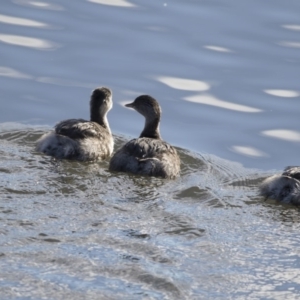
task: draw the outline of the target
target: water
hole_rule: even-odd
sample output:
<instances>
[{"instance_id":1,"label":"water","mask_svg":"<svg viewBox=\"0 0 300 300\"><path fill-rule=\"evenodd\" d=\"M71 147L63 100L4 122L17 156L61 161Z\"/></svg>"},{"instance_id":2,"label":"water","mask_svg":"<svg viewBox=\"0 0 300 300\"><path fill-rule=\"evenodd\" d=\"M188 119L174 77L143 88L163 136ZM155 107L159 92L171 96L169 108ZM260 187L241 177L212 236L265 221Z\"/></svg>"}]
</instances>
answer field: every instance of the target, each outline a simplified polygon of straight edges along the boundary
<instances>
[{"instance_id":1,"label":"water","mask_svg":"<svg viewBox=\"0 0 300 300\"><path fill-rule=\"evenodd\" d=\"M240 299L298 299L300 294L299 269L299 213L297 208L264 201L258 196L257 187L263 178L288 165L298 165L300 133L298 124L300 91L299 86L300 40L299 3L279 1L197 1L147 2L112 0L105 6L104 0L86 1L48 1L12 0L2 4L0 15L0 84L1 88L0 133L0 289L1 299ZM122 105L147 92L158 99L163 109L161 132L164 139L178 147L182 162L181 177L173 181L122 174L110 174L107 161L95 164L53 160L34 151L35 141L59 120L76 117L88 118L88 100L92 89L100 85L108 85L114 92L114 108L109 114L109 120L116 137L116 149L130 138L139 135L143 125L142 117Z\"/></svg>"}]
</instances>

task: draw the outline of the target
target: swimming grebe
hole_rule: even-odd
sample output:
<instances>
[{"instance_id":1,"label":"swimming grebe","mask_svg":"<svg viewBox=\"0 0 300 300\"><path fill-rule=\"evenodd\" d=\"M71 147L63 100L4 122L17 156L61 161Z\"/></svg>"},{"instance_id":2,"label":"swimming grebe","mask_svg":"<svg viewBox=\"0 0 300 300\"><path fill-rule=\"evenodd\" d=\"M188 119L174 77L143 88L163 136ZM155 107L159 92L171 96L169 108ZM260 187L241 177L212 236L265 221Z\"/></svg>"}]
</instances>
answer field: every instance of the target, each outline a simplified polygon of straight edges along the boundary
<instances>
[{"instance_id":1,"label":"swimming grebe","mask_svg":"<svg viewBox=\"0 0 300 300\"><path fill-rule=\"evenodd\" d=\"M298 205L300 205L300 167L292 167L290 166L285 168L284 172L281 174L274 175L265 179L262 183L260 187L260 192L262 196L276 200L283 203L288 203Z\"/></svg>"},{"instance_id":2,"label":"swimming grebe","mask_svg":"<svg viewBox=\"0 0 300 300\"><path fill-rule=\"evenodd\" d=\"M173 178L179 175L180 169L180 159L175 148L162 140L160 135L159 126L161 114L161 109L157 101L150 96L146 95L138 96L132 103L124 105L134 109L145 117L145 126L139 138L133 139L127 143L113 155L110 161L109 170L114 171L129 172L129 173L152 176L167 178Z\"/></svg>"},{"instance_id":3,"label":"swimming grebe","mask_svg":"<svg viewBox=\"0 0 300 300\"><path fill-rule=\"evenodd\" d=\"M61 159L61 158L72 159L82 161L98 160L106 158L112 154L114 143L107 118L107 113L113 107L112 98L112 94L111 90L105 87L101 87L94 90L92 93L90 101L90 121L79 119L70 119L59 122L55 127L53 131L44 135L38 140L36 148L39 151L51 156Z\"/></svg>"}]
</instances>

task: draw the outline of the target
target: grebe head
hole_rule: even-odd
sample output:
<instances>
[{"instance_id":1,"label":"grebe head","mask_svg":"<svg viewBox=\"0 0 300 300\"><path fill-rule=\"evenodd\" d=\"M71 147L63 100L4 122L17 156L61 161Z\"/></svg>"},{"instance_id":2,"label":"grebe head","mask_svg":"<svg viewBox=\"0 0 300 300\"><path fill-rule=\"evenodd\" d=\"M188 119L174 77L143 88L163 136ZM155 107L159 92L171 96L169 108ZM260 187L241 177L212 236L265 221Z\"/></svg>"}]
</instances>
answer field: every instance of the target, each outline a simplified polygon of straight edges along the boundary
<instances>
[{"instance_id":1,"label":"grebe head","mask_svg":"<svg viewBox=\"0 0 300 300\"><path fill-rule=\"evenodd\" d=\"M112 94L111 90L105 87L99 87L101 88L96 88L92 93L90 102L91 120L100 118L99 117L99 116L103 118L112 107L113 105L112 98ZM98 116L98 117L95 116L99 115Z\"/></svg>"},{"instance_id":2,"label":"grebe head","mask_svg":"<svg viewBox=\"0 0 300 300\"><path fill-rule=\"evenodd\" d=\"M151 120L154 119L158 119L159 121L161 114L161 110L160 106L156 100L152 97L148 95L141 95L134 100L134 102L124 105L127 107L133 108L134 109L141 114L147 119Z\"/></svg>"}]
</instances>

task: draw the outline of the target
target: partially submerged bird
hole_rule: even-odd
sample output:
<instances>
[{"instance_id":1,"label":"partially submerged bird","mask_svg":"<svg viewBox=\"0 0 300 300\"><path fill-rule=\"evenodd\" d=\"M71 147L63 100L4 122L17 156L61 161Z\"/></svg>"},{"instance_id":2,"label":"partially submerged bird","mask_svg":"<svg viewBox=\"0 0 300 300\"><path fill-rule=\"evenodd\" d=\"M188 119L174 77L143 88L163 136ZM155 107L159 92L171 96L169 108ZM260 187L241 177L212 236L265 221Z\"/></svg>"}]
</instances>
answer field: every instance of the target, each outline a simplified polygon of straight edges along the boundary
<instances>
[{"instance_id":1,"label":"partially submerged bird","mask_svg":"<svg viewBox=\"0 0 300 300\"><path fill-rule=\"evenodd\" d=\"M107 113L113 107L112 98L112 94L111 90L105 87L101 87L94 90L92 93L90 101L90 121L82 119L70 119L59 122L51 132L44 135L38 140L36 147L37 151L42 152L48 155L61 159L70 159L82 161L100 160L110 156L113 151L114 142L107 118Z\"/></svg>"},{"instance_id":2,"label":"partially submerged bird","mask_svg":"<svg viewBox=\"0 0 300 300\"><path fill-rule=\"evenodd\" d=\"M157 101L149 95L143 95L138 97L131 103L124 105L134 109L145 117L145 123L144 128L139 138L133 139L125 144L125 145L114 154L110 161L109 170L114 171L127 172L135 174L160 177L165 178L174 178L179 175L180 169L180 159L175 148L170 145L161 139L159 128L159 126L161 115L161 109Z\"/></svg>"},{"instance_id":3,"label":"partially submerged bird","mask_svg":"<svg viewBox=\"0 0 300 300\"><path fill-rule=\"evenodd\" d=\"M266 198L273 199L283 203L288 203L296 205L300 205L300 167L294 167L290 166L285 168L283 173L281 174L274 175L265 179L262 183L260 187L260 194Z\"/></svg>"}]
</instances>

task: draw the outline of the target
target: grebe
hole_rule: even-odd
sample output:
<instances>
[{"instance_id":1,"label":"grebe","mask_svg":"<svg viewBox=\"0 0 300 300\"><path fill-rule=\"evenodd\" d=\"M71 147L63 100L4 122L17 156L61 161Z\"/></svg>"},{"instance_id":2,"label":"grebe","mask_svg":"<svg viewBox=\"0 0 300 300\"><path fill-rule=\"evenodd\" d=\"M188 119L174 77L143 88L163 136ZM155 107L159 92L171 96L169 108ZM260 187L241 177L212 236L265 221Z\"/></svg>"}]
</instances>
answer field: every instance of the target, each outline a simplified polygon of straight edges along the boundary
<instances>
[{"instance_id":1,"label":"grebe","mask_svg":"<svg viewBox=\"0 0 300 300\"><path fill-rule=\"evenodd\" d=\"M70 159L82 161L100 160L110 156L113 151L114 142L113 139L107 118L107 113L113 107L112 98L112 94L111 90L105 87L101 87L94 90L92 93L90 101L90 121L79 119L70 119L59 122L51 132L44 135L38 140L36 148L38 152L42 152L48 155L61 159Z\"/></svg>"},{"instance_id":2,"label":"grebe","mask_svg":"<svg viewBox=\"0 0 300 300\"><path fill-rule=\"evenodd\" d=\"M274 175L265 179L262 183L260 187L260 194L266 198L270 198L278 201L284 203L288 203L298 205L300 204L300 167L292 167L290 166L285 168L284 172L281 174Z\"/></svg>"},{"instance_id":3,"label":"grebe","mask_svg":"<svg viewBox=\"0 0 300 300\"><path fill-rule=\"evenodd\" d=\"M161 115L161 109L157 101L149 95L144 95L137 97L132 103L124 105L134 109L145 117L145 126L139 138L133 139L125 144L125 145L114 154L110 161L109 169L112 171L129 172L129 173L166 178L174 178L178 176L180 171L180 159L175 148L170 145L161 139L159 128L159 126Z\"/></svg>"}]
</instances>

